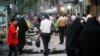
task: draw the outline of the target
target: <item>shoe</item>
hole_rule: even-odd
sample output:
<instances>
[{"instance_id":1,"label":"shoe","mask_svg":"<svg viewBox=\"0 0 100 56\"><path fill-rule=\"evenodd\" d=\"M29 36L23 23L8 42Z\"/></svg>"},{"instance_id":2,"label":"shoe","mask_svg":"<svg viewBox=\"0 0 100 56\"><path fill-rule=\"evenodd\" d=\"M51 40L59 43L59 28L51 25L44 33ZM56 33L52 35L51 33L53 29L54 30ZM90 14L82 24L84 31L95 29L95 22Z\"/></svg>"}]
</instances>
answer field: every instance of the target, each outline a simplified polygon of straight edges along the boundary
<instances>
[{"instance_id":1,"label":"shoe","mask_svg":"<svg viewBox=\"0 0 100 56\"><path fill-rule=\"evenodd\" d=\"M48 52L44 52L44 55L48 55L50 53Z\"/></svg>"},{"instance_id":2,"label":"shoe","mask_svg":"<svg viewBox=\"0 0 100 56\"><path fill-rule=\"evenodd\" d=\"M44 53L44 56L48 56L48 54L46 53Z\"/></svg>"},{"instance_id":3,"label":"shoe","mask_svg":"<svg viewBox=\"0 0 100 56\"><path fill-rule=\"evenodd\" d=\"M19 52L19 55L22 55L23 53L23 51Z\"/></svg>"},{"instance_id":4,"label":"shoe","mask_svg":"<svg viewBox=\"0 0 100 56\"><path fill-rule=\"evenodd\" d=\"M46 52L44 52L44 54L49 54Z\"/></svg>"},{"instance_id":5,"label":"shoe","mask_svg":"<svg viewBox=\"0 0 100 56\"><path fill-rule=\"evenodd\" d=\"M62 44L64 43L60 43L58 44Z\"/></svg>"},{"instance_id":6,"label":"shoe","mask_svg":"<svg viewBox=\"0 0 100 56\"><path fill-rule=\"evenodd\" d=\"M21 51L19 54L20 55L22 55Z\"/></svg>"},{"instance_id":7,"label":"shoe","mask_svg":"<svg viewBox=\"0 0 100 56\"><path fill-rule=\"evenodd\" d=\"M43 56L47 56L49 55L45 55Z\"/></svg>"}]
</instances>

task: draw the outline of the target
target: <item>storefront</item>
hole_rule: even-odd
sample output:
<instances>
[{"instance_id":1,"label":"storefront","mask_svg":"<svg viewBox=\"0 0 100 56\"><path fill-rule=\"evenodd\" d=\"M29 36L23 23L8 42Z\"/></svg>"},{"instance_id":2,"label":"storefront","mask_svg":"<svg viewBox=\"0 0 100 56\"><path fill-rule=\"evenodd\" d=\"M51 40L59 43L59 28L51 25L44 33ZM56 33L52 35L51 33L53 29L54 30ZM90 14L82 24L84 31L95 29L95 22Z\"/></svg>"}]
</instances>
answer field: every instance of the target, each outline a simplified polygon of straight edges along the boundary
<instances>
[{"instance_id":1,"label":"storefront","mask_svg":"<svg viewBox=\"0 0 100 56\"><path fill-rule=\"evenodd\" d=\"M7 36L7 32L8 26L7 28L8 23L6 22L8 22L7 17L7 8L2 6L0 6L0 52L7 49L6 46L7 48L6 43Z\"/></svg>"}]
</instances>

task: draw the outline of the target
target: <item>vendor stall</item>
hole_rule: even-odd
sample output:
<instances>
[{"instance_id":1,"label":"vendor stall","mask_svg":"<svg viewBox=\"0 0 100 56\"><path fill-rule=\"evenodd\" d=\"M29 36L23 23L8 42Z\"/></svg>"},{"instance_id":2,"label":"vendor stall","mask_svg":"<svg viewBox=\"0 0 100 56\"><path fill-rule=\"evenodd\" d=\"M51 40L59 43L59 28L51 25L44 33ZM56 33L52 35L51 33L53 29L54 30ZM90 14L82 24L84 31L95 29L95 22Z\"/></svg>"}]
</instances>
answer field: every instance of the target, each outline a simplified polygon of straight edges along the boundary
<instances>
[{"instance_id":1,"label":"vendor stall","mask_svg":"<svg viewBox=\"0 0 100 56\"><path fill-rule=\"evenodd\" d=\"M3 49L4 51L4 48L5 50L4 45L6 45L7 33L7 28L8 30L7 25L8 24L7 21L8 23L7 16L7 8L5 7L0 6L0 50Z\"/></svg>"}]
</instances>

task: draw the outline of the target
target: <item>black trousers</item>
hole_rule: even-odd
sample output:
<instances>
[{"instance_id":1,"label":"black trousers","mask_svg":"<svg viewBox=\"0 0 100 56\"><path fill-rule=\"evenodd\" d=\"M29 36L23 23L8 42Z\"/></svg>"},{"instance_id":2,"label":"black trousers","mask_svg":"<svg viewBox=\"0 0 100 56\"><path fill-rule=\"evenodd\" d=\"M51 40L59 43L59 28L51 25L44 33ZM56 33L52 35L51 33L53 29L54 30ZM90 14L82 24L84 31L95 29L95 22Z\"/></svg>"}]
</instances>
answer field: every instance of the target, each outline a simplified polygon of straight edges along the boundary
<instances>
[{"instance_id":1,"label":"black trousers","mask_svg":"<svg viewBox=\"0 0 100 56\"><path fill-rule=\"evenodd\" d=\"M15 54L13 56L18 56L18 46L16 45L9 45L9 49L10 49L8 56L12 56L13 53Z\"/></svg>"},{"instance_id":2,"label":"black trousers","mask_svg":"<svg viewBox=\"0 0 100 56\"><path fill-rule=\"evenodd\" d=\"M18 37L19 42L18 47L20 56L22 53L22 51L24 47L25 43L25 32L23 31L24 32L19 32L18 35L19 39Z\"/></svg>"},{"instance_id":3,"label":"black trousers","mask_svg":"<svg viewBox=\"0 0 100 56\"><path fill-rule=\"evenodd\" d=\"M52 34L48 33L42 33L42 36L41 34L44 46L44 48L45 52L43 53L48 54L49 50L48 49L48 43L50 42L50 38L51 36L50 35Z\"/></svg>"},{"instance_id":4,"label":"black trousers","mask_svg":"<svg viewBox=\"0 0 100 56\"><path fill-rule=\"evenodd\" d=\"M23 49L25 44L25 40L23 39L21 42L20 40L18 46L19 52L20 56L23 52Z\"/></svg>"},{"instance_id":5,"label":"black trousers","mask_svg":"<svg viewBox=\"0 0 100 56\"><path fill-rule=\"evenodd\" d=\"M65 26L59 26L58 30L59 28L59 35L60 43L62 44L64 41L65 30Z\"/></svg>"}]
</instances>

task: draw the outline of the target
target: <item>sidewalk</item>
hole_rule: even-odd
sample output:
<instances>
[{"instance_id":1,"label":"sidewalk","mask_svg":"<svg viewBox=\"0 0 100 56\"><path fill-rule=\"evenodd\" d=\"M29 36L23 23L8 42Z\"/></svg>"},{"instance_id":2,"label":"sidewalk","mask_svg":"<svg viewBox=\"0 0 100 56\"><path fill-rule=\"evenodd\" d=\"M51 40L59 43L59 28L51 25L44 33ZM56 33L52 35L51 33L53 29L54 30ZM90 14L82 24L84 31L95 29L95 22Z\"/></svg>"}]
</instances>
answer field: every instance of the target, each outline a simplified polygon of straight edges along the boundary
<instances>
[{"instance_id":1,"label":"sidewalk","mask_svg":"<svg viewBox=\"0 0 100 56\"><path fill-rule=\"evenodd\" d=\"M65 50L65 41L64 44L58 44L59 43L59 37L54 35L51 38L51 40L49 44L49 48L51 51L50 52L54 51L54 50ZM35 52L35 53L31 53L30 55L29 53L24 53L23 55L19 55L19 56L45 56L43 55L43 52L41 52L41 50L43 50L44 48L43 48L43 43L41 39L41 45L40 48L38 48L35 46L35 41L37 39L37 36L32 37L33 38L33 41L32 42L33 42L32 49L34 49L32 51ZM67 56L66 53L49 54L49 56ZM6 52L5 54L3 54L2 55L0 54L0 56L7 56L8 55L8 52ZM41 53L39 53L40 51ZM25 47L27 47L25 46ZM25 48L24 48L25 49ZM37 52L37 53L36 53Z\"/></svg>"},{"instance_id":2,"label":"sidewalk","mask_svg":"<svg viewBox=\"0 0 100 56\"><path fill-rule=\"evenodd\" d=\"M22 56L45 56L42 54L22 54L24 55L19 55ZM51 56L68 56L65 54L51 54L53 55L48 55Z\"/></svg>"},{"instance_id":3,"label":"sidewalk","mask_svg":"<svg viewBox=\"0 0 100 56\"><path fill-rule=\"evenodd\" d=\"M49 52L52 52L54 50L65 50L65 41L64 44L58 44L59 42L59 36L52 35L51 40L49 44L49 48L51 51ZM35 41L37 38L37 36L33 36L35 37L30 37L34 40L32 42L33 44L31 48L32 50L33 48L33 52L41 52L41 49L43 51L44 50L43 45L43 43L41 39L41 44L40 48L37 48L35 45ZM25 46L24 50L28 48L29 47Z\"/></svg>"}]
</instances>

